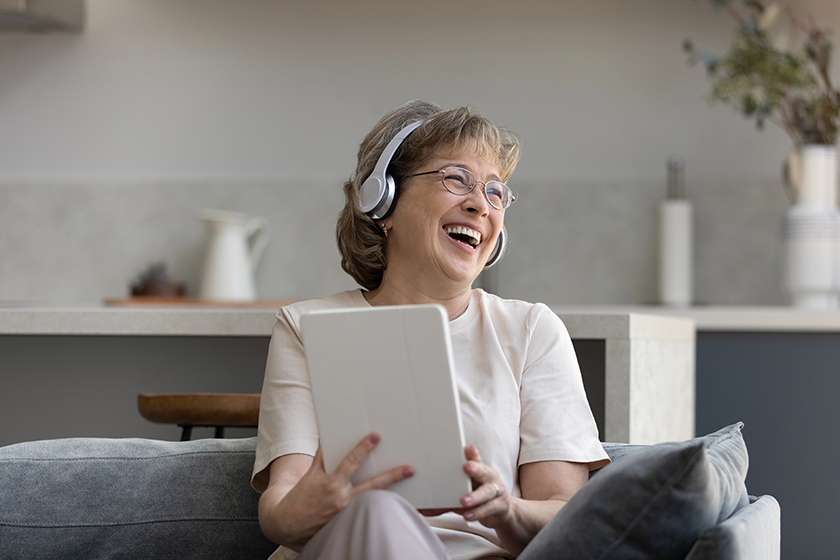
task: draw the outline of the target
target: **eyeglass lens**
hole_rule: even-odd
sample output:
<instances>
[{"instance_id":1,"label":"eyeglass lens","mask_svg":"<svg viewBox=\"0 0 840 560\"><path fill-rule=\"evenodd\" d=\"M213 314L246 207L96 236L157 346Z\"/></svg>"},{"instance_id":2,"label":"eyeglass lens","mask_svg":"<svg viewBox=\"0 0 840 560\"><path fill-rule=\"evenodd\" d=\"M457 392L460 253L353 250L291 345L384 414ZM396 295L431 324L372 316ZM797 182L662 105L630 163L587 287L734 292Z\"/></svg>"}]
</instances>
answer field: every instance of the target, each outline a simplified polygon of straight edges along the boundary
<instances>
[{"instance_id":1,"label":"eyeglass lens","mask_svg":"<svg viewBox=\"0 0 840 560\"><path fill-rule=\"evenodd\" d=\"M448 167L441 170L443 183L446 188L454 194L465 195L469 193L478 182L470 171L462 168L454 167ZM512 193L509 188L504 183L497 181L489 181L484 184L484 194L488 201L494 208L501 209L507 208L511 203L513 199Z\"/></svg>"}]
</instances>

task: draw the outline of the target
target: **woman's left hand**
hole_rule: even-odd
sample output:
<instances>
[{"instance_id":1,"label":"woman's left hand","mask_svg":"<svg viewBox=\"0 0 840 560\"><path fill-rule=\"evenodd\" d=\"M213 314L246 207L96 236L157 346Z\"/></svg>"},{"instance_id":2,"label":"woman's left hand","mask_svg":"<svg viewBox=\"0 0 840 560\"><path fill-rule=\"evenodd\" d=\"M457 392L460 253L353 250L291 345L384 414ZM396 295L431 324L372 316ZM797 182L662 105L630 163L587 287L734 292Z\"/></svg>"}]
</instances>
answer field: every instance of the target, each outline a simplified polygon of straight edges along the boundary
<instances>
[{"instance_id":1,"label":"woman's left hand","mask_svg":"<svg viewBox=\"0 0 840 560\"><path fill-rule=\"evenodd\" d=\"M469 475L473 482L473 491L460 499L464 507L459 513L468 521L477 521L487 527L496 529L506 524L512 513L513 501L499 475L496 470L482 461L477 448L468 444L465 448L466 462L463 467L465 473Z\"/></svg>"},{"instance_id":2,"label":"woman's left hand","mask_svg":"<svg viewBox=\"0 0 840 560\"><path fill-rule=\"evenodd\" d=\"M520 480L523 492L523 498L510 495L496 470L482 461L478 451L474 446L469 445L464 449L467 460L463 468L473 481L474 491L459 500L465 507L457 511L468 521L477 521L486 527L494 529L503 546L514 555L519 555L541 528L547 523L586 480L588 469L586 465L561 462L537 462L520 466Z\"/></svg>"},{"instance_id":3,"label":"woman's left hand","mask_svg":"<svg viewBox=\"0 0 840 560\"><path fill-rule=\"evenodd\" d=\"M512 499L498 473L495 469L482 462L478 451L473 445L467 445L464 450L467 461L463 466L463 471L471 477L474 491L459 500L464 507L459 508L419 509L420 513L426 516L436 516L449 512L453 512L463 516L467 521L478 521L488 527L495 528L501 526L508 518L510 511Z\"/></svg>"},{"instance_id":4,"label":"woman's left hand","mask_svg":"<svg viewBox=\"0 0 840 560\"><path fill-rule=\"evenodd\" d=\"M520 482L523 498L511 496L496 470L483 462L477 449L469 444L465 448L466 461L463 468L473 481L473 491L460 499L463 508L419 510L423 515L434 516L451 511L463 516L468 521L477 521L486 527L494 529L504 548L514 555L519 555L535 535L584 484L588 478L588 464L559 461L548 461L529 463L520 466Z\"/></svg>"}]
</instances>

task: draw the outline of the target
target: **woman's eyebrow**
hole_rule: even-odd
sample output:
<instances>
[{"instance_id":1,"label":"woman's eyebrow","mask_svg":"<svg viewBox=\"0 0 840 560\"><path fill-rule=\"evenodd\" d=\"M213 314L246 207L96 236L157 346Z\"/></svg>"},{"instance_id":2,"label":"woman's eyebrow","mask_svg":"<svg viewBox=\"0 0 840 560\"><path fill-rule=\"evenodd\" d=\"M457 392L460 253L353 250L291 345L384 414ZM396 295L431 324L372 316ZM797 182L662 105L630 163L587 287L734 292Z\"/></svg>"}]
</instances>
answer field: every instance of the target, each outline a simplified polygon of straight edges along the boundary
<instances>
[{"instance_id":1,"label":"woman's eyebrow","mask_svg":"<svg viewBox=\"0 0 840 560\"><path fill-rule=\"evenodd\" d=\"M471 172L475 177L477 173L466 164L460 163L452 163L445 166L448 167L459 167L467 170ZM501 182L501 178L493 172L488 179L488 181L497 181Z\"/></svg>"}]
</instances>

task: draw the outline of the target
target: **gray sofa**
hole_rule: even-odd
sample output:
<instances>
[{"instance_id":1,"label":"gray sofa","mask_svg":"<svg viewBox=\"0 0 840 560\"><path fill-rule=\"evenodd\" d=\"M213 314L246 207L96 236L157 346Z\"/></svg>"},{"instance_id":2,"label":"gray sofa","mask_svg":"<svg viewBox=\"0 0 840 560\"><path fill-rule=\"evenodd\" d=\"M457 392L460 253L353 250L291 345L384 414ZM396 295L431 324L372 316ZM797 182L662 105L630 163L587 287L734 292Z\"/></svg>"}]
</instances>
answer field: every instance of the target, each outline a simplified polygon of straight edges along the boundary
<instances>
[{"instance_id":1,"label":"gray sofa","mask_svg":"<svg viewBox=\"0 0 840 560\"><path fill-rule=\"evenodd\" d=\"M170 442L136 439L96 439L82 438L21 443L0 448L0 559L48 559L234 559L267 558L277 547L262 535L257 518L258 495L249 485L256 439L205 440ZM714 434L686 442L645 446L604 443L614 463L601 470L533 542L528 558L572 558L629 559L658 558L771 560L780 556L780 508L772 496L748 497L743 484L748 460L739 425L733 425Z\"/></svg>"}]
</instances>

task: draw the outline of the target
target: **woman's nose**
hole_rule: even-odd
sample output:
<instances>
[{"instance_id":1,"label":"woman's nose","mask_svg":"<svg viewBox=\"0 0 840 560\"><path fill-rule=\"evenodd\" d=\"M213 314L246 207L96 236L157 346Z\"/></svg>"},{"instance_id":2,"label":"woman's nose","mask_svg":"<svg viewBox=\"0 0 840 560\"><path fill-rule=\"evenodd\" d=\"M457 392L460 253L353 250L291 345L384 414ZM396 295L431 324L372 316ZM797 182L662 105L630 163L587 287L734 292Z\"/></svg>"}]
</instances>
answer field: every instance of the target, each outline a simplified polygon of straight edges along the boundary
<instances>
[{"instance_id":1,"label":"woman's nose","mask_svg":"<svg viewBox=\"0 0 840 560\"><path fill-rule=\"evenodd\" d=\"M477 181L473 188L465 197L464 204L470 212L471 211L478 212L481 216L489 213L490 206L484 191L485 184Z\"/></svg>"}]
</instances>

